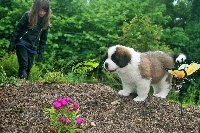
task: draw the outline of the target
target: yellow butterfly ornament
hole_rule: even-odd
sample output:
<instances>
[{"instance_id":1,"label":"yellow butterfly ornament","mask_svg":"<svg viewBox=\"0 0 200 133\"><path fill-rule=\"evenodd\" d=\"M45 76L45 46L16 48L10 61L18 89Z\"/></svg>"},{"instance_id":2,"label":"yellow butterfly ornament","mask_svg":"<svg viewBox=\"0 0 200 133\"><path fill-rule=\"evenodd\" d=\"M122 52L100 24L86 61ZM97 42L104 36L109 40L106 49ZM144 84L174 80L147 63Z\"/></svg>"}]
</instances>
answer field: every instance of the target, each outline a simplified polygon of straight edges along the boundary
<instances>
[{"instance_id":1,"label":"yellow butterfly ornament","mask_svg":"<svg viewBox=\"0 0 200 133\"><path fill-rule=\"evenodd\" d=\"M183 95L184 91L183 85L187 79L187 81L189 81L186 77L192 74L197 71L200 67L200 64L196 63L192 62L194 63L189 64L191 65L186 64L182 64L178 69L166 69L167 72L173 75L174 78L175 76L175 82L176 83L172 84L172 87L176 89L176 92L180 92L179 98L180 100L180 118L181 128L183 131L184 126L182 122L183 111L182 108L183 99L184 93Z\"/></svg>"},{"instance_id":2,"label":"yellow butterfly ornament","mask_svg":"<svg viewBox=\"0 0 200 133\"><path fill-rule=\"evenodd\" d=\"M186 78L184 77L188 76L192 74L200 68L200 64L194 63L189 64L191 65L186 64L182 64L178 69L179 70L167 70L168 72L169 73L173 75L177 78Z\"/></svg>"}]
</instances>

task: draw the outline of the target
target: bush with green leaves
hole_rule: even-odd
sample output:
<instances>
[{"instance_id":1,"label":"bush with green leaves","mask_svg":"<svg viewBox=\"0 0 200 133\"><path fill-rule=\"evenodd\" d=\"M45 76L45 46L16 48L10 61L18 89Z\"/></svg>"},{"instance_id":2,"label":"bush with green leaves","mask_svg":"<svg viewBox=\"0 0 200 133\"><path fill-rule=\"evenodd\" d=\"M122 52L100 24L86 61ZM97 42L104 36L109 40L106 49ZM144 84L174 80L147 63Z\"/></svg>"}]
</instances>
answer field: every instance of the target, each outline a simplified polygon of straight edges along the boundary
<instances>
[{"instance_id":1,"label":"bush with green leaves","mask_svg":"<svg viewBox=\"0 0 200 133\"><path fill-rule=\"evenodd\" d=\"M59 71L60 72L55 71L53 72L48 72L45 74L44 75L42 81L41 79L42 82L53 83L65 83L66 82L66 78L64 74L63 73Z\"/></svg>"},{"instance_id":2,"label":"bush with green leaves","mask_svg":"<svg viewBox=\"0 0 200 133\"><path fill-rule=\"evenodd\" d=\"M122 89L122 85L121 80L117 74L115 74L111 73L104 69L102 71L103 75L104 74L101 78L102 81L105 81L105 83L103 82L105 84L113 88L118 89Z\"/></svg>"},{"instance_id":3,"label":"bush with green leaves","mask_svg":"<svg viewBox=\"0 0 200 133\"><path fill-rule=\"evenodd\" d=\"M76 65L72 67L72 71L75 72L90 72L99 66L99 62L97 62L94 60L90 60L88 61L84 61L76 64Z\"/></svg>"},{"instance_id":4,"label":"bush with green leaves","mask_svg":"<svg viewBox=\"0 0 200 133\"><path fill-rule=\"evenodd\" d=\"M71 72L68 72L66 76L67 83L68 82L72 83L76 83L80 82L78 83L88 82L90 80L92 82L93 82L97 81L97 77L96 79L95 75L92 74L91 76L90 72L91 74L94 70L95 69L99 66L99 62L98 62L94 60L88 60L90 61L86 61L80 62L73 66Z\"/></svg>"},{"instance_id":5,"label":"bush with green leaves","mask_svg":"<svg viewBox=\"0 0 200 133\"><path fill-rule=\"evenodd\" d=\"M19 67L17 58L16 54L14 54L10 55L6 53L1 59L0 57L0 66L2 66L7 76L8 77L12 76L17 77L18 75L18 69Z\"/></svg>"},{"instance_id":6,"label":"bush with green leaves","mask_svg":"<svg viewBox=\"0 0 200 133\"><path fill-rule=\"evenodd\" d=\"M87 74L85 73L81 73L69 72L66 76L66 82L71 83L83 83L88 82Z\"/></svg>"},{"instance_id":7,"label":"bush with green leaves","mask_svg":"<svg viewBox=\"0 0 200 133\"><path fill-rule=\"evenodd\" d=\"M161 36L163 32L163 27L152 23L151 19L143 15L137 15L129 22L124 21L122 32L123 30L123 36L119 37L119 43L133 48L141 52L144 52L152 50L158 50L158 49L162 51L170 51L170 48L166 45L161 42Z\"/></svg>"},{"instance_id":8,"label":"bush with green leaves","mask_svg":"<svg viewBox=\"0 0 200 133\"><path fill-rule=\"evenodd\" d=\"M187 47L182 47L182 50L186 53L189 60L194 61L200 61L200 46L199 48L200 40L199 36L200 34L200 21L196 22L192 22L189 24L188 25L185 30L186 35L187 35L190 39L185 46Z\"/></svg>"},{"instance_id":9,"label":"bush with green leaves","mask_svg":"<svg viewBox=\"0 0 200 133\"><path fill-rule=\"evenodd\" d=\"M187 84L183 83L183 85L181 89L182 89L182 93L180 95L180 92L177 92L176 88L173 87L169 94L168 93L167 99L173 102L180 102L181 98L183 102L184 107L185 106L188 106L196 104L196 105L200 106L200 100L198 100L198 97L200 97L198 82L197 84L195 80L190 80L192 81L187 81Z\"/></svg>"},{"instance_id":10,"label":"bush with green leaves","mask_svg":"<svg viewBox=\"0 0 200 133\"><path fill-rule=\"evenodd\" d=\"M8 79L4 70L3 71L3 67L1 67L0 72L0 86L1 86L5 84L6 84Z\"/></svg>"},{"instance_id":11,"label":"bush with green leaves","mask_svg":"<svg viewBox=\"0 0 200 133\"><path fill-rule=\"evenodd\" d=\"M163 33L161 37L161 41L168 45L173 51L174 52L180 52L184 49L183 48L187 46L187 45L190 41L189 37L188 37L183 29L184 28L176 27L174 28L167 28L163 30Z\"/></svg>"},{"instance_id":12,"label":"bush with green leaves","mask_svg":"<svg viewBox=\"0 0 200 133\"><path fill-rule=\"evenodd\" d=\"M42 80L42 71L39 67L38 65L34 64L32 68L31 67L31 71L29 77L29 81L31 82L38 81Z\"/></svg>"},{"instance_id":13,"label":"bush with green leaves","mask_svg":"<svg viewBox=\"0 0 200 133\"><path fill-rule=\"evenodd\" d=\"M0 68L0 86L7 85L5 84L10 84L18 86L22 85L21 84L21 82L16 78L12 76L11 77L7 77L7 75L2 66Z\"/></svg>"}]
</instances>

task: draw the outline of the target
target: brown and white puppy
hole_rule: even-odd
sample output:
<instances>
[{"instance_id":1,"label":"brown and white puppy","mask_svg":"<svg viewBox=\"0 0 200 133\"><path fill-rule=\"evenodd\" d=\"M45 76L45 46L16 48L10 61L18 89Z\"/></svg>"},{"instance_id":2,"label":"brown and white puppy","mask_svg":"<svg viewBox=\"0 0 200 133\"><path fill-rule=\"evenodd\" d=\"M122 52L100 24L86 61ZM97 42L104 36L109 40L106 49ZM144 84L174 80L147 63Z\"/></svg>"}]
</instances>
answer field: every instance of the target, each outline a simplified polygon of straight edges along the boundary
<instances>
[{"instance_id":1,"label":"brown and white puppy","mask_svg":"<svg viewBox=\"0 0 200 133\"><path fill-rule=\"evenodd\" d=\"M117 45L109 48L107 52L107 58L104 63L104 68L106 68L109 72L118 74L122 81L123 89L118 92L119 95L125 96L129 96L133 91L133 87L136 86L136 89L138 96L133 100L138 101L143 101L147 98L150 88L150 86L152 86L154 90L154 96L164 98L167 96L170 90L171 86L172 79L172 75L167 72L164 68L168 68L170 69L174 67L175 61L180 62L184 61L187 57L183 54L179 54L175 55L158 51L141 53L136 51L132 48L127 47L119 45Z\"/></svg>"}]
</instances>

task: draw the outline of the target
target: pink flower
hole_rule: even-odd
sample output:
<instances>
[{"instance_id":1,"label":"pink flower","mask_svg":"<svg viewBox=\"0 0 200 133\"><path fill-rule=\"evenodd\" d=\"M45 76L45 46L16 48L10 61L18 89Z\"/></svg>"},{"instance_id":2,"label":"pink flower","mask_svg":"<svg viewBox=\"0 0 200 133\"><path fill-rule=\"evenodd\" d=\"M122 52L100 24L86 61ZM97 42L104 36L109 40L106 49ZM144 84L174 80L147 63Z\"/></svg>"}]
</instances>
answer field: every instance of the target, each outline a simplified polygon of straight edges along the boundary
<instances>
[{"instance_id":1,"label":"pink flower","mask_svg":"<svg viewBox=\"0 0 200 133\"><path fill-rule=\"evenodd\" d=\"M78 117L76 120L77 125L78 124L82 124L82 120L83 121L81 117Z\"/></svg>"},{"instance_id":2,"label":"pink flower","mask_svg":"<svg viewBox=\"0 0 200 133\"><path fill-rule=\"evenodd\" d=\"M72 108L68 108L69 111L72 111L74 109Z\"/></svg>"},{"instance_id":3,"label":"pink flower","mask_svg":"<svg viewBox=\"0 0 200 133\"><path fill-rule=\"evenodd\" d=\"M61 106L61 103L57 101L53 103L54 108L57 110L59 110Z\"/></svg>"},{"instance_id":4,"label":"pink flower","mask_svg":"<svg viewBox=\"0 0 200 133\"><path fill-rule=\"evenodd\" d=\"M65 125L66 123L67 125L71 123L70 122L66 117L65 121Z\"/></svg>"},{"instance_id":5,"label":"pink flower","mask_svg":"<svg viewBox=\"0 0 200 133\"><path fill-rule=\"evenodd\" d=\"M75 110L76 110L80 107L79 106L75 101L73 104Z\"/></svg>"},{"instance_id":6,"label":"pink flower","mask_svg":"<svg viewBox=\"0 0 200 133\"><path fill-rule=\"evenodd\" d=\"M66 106L68 104L64 99L59 102L63 105L61 106Z\"/></svg>"},{"instance_id":7,"label":"pink flower","mask_svg":"<svg viewBox=\"0 0 200 133\"><path fill-rule=\"evenodd\" d=\"M74 101L70 98L64 98L64 100L66 100L67 102L71 102Z\"/></svg>"},{"instance_id":8,"label":"pink flower","mask_svg":"<svg viewBox=\"0 0 200 133\"><path fill-rule=\"evenodd\" d=\"M60 98L56 101L60 102L65 99L61 98Z\"/></svg>"},{"instance_id":9,"label":"pink flower","mask_svg":"<svg viewBox=\"0 0 200 133\"><path fill-rule=\"evenodd\" d=\"M63 117L59 117L58 120L64 122L65 122L66 119Z\"/></svg>"}]
</instances>

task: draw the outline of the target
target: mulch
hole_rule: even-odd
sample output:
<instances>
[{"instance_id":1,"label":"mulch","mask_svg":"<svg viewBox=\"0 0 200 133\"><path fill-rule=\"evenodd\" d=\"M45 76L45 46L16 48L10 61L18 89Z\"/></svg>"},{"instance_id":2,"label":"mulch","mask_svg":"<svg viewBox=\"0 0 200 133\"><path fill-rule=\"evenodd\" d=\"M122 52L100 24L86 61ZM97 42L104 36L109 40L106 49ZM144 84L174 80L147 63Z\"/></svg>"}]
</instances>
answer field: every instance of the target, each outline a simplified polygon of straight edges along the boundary
<instances>
[{"instance_id":1,"label":"mulch","mask_svg":"<svg viewBox=\"0 0 200 133\"><path fill-rule=\"evenodd\" d=\"M85 84L87 83L79 84L62 84L32 83L28 83L24 82L21 86L6 85L0 87L0 133L55 133L55 129L51 127L51 123L49 119L49 115L43 109L51 107L53 102L62 97L70 97L79 104L80 108L79 114L83 119L83 123L81 127L85 133L180 133L181 131L185 133L200 133L200 110L197 106L183 107L183 118L180 117L180 105L169 101L165 99L157 98L150 95L144 102L137 102L133 101L133 95L126 97L122 97L118 95L116 90L103 84Z\"/></svg>"}]
</instances>

